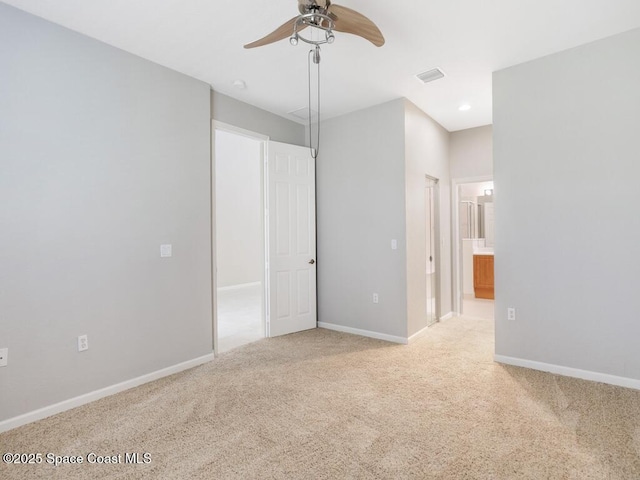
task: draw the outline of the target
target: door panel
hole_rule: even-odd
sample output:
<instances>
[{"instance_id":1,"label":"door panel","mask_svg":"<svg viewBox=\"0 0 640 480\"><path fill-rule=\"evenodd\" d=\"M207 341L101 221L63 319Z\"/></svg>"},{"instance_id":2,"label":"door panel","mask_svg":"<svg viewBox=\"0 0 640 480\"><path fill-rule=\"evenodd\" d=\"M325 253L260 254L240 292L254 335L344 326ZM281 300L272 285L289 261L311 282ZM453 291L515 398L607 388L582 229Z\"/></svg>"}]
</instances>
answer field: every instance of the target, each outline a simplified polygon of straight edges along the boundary
<instances>
[{"instance_id":1,"label":"door panel","mask_svg":"<svg viewBox=\"0 0 640 480\"><path fill-rule=\"evenodd\" d=\"M269 336L276 336L309 329L316 328L316 269L315 256L316 250L315 237L315 164L308 148L290 145L277 142L268 142L268 178L267 182L268 194L268 252L269 300L267 321Z\"/></svg>"},{"instance_id":2,"label":"door panel","mask_svg":"<svg viewBox=\"0 0 640 480\"><path fill-rule=\"evenodd\" d=\"M291 226L290 215L287 215L290 209L289 196L289 185L283 182L279 182L274 185L275 189L275 202L269 202L275 206L275 214L276 230L274 239L276 243L276 252L278 257L285 257L290 255Z\"/></svg>"}]
</instances>

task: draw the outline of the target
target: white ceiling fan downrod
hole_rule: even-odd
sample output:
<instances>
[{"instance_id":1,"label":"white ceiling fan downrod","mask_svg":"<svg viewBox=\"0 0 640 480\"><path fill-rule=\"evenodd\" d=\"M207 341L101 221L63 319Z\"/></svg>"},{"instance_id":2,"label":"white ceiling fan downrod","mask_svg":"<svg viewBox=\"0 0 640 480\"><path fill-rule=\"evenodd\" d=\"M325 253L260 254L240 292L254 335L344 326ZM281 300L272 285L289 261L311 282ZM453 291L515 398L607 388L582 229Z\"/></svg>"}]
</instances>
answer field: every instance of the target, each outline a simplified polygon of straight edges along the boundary
<instances>
[{"instance_id":1,"label":"white ceiling fan downrod","mask_svg":"<svg viewBox=\"0 0 640 480\"><path fill-rule=\"evenodd\" d=\"M320 45L327 44L331 44L336 40L333 31L335 25L334 20L329 16L316 10L309 13L303 14L298 17L294 24L294 30L289 40L291 45L296 46L300 40L315 47L308 54L308 111L309 145L312 157L316 160L319 152L320 134L320 64L321 58L320 49ZM312 63L317 66L317 113L316 124L317 126L315 148L313 147L312 116L311 100L312 96L312 76L311 67ZM315 39L305 37L299 33L300 26L303 28L310 27L311 32L321 30L324 34L322 39Z\"/></svg>"}]
</instances>

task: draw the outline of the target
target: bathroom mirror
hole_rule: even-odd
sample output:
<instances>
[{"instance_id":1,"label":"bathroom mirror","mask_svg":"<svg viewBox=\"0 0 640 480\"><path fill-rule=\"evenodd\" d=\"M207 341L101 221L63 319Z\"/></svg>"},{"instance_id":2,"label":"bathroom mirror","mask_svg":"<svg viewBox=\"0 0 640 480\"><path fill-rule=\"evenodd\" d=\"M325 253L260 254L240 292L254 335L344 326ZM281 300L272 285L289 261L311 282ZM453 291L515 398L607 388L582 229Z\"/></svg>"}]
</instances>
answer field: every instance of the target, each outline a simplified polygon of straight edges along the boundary
<instances>
[{"instance_id":1,"label":"bathroom mirror","mask_svg":"<svg viewBox=\"0 0 640 480\"><path fill-rule=\"evenodd\" d=\"M463 239L485 239L484 246L491 247L494 245L494 227L493 188L492 184L480 184L461 185L459 208L460 234Z\"/></svg>"}]
</instances>

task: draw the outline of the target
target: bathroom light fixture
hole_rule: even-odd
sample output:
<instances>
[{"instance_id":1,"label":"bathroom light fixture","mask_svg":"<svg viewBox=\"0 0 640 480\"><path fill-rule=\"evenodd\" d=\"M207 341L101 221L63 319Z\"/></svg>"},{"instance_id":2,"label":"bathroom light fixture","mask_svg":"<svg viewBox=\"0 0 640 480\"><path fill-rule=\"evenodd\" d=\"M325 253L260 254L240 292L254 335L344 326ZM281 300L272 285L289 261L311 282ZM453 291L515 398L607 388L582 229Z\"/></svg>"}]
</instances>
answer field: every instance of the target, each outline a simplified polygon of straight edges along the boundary
<instances>
[{"instance_id":1,"label":"bathroom light fixture","mask_svg":"<svg viewBox=\"0 0 640 480\"><path fill-rule=\"evenodd\" d=\"M485 189L484 191L484 195L487 196L492 196L493 194L493 189Z\"/></svg>"},{"instance_id":2,"label":"bathroom light fixture","mask_svg":"<svg viewBox=\"0 0 640 480\"><path fill-rule=\"evenodd\" d=\"M467 111L471 109L471 106L468 104L463 104L458 108L460 112L461 111Z\"/></svg>"}]
</instances>

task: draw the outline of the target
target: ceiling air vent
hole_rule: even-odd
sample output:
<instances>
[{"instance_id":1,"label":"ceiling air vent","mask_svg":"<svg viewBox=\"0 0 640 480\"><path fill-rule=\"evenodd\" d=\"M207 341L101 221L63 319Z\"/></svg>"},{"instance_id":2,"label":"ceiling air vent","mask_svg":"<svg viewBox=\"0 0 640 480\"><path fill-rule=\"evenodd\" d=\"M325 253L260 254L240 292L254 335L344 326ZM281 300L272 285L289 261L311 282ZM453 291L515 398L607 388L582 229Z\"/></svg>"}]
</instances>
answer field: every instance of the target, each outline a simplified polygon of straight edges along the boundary
<instances>
[{"instance_id":1,"label":"ceiling air vent","mask_svg":"<svg viewBox=\"0 0 640 480\"><path fill-rule=\"evenodd\" d=\"M417 78L424 83L428 83L439 79L445 76L444 72L438 68L433 69L416 75Z\"/></svg>"},{"instance_id":2,"label":"ceiling air vent","mask_svg":"<svg viewBox=\"0 0 640 480\"><path fill-rule=\"evenodd\" d=\"M311 113L312 122L313 121L318 118L317 117L318 112L310 108L310 112L308 107L304 107L297 110L292 111L288 112L288 114L299 119L303 120L308 121L309 117L309 113Z\"/></svg>"}]
</instances>

